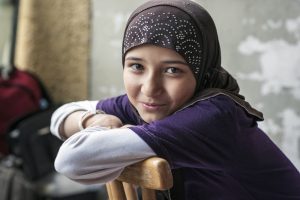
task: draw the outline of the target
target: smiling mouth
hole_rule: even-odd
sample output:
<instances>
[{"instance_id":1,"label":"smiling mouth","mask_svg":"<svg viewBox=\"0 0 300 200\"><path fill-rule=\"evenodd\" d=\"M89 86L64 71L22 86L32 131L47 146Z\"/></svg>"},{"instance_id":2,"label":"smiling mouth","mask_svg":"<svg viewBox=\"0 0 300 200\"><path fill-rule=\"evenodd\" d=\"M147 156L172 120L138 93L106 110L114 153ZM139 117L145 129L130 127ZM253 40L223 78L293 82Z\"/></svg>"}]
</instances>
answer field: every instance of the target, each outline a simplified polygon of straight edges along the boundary
<instances>
[{"instance_id":1,"label":"smiling mouth","mask_svg":"<svg viewBox=\"0 0 300 200\"><path fill-rule=\"evenodd\" d=\"M146 103L142 102L143 107L147 110L154 111L159 109L163 106L165 105L161 104L149 103Z\"/></svg>"}]
</instances>

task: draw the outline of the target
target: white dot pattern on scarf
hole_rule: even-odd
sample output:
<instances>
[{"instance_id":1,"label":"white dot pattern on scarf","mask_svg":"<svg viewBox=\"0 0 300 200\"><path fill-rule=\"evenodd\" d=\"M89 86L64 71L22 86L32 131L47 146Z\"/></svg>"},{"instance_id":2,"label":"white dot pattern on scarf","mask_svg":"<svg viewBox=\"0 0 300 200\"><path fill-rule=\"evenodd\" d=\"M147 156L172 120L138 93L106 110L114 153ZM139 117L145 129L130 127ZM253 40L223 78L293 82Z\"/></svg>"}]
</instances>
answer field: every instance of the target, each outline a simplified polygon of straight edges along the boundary
<instances>
[{"instance_id":1,"label":"white dot pattern on scarf","mask_svg":"<svg viewBox=\"0 0 300 200\"><path fill-rule=\"evenodd\" d=\"M195 27L191 21L184 19L178 19L175 14L173 14L170 12L163 12L159 14L154 12L144 12L131 22L128 27L124 39L124 44L123 55L131 48L143 44L152 44L167 48L170 48L174 50L184 57L187 63L191 66L192 70L195 74L198 74L200 70L202 48L201 47L200 37Z\"/></svg>"}]
</instances>

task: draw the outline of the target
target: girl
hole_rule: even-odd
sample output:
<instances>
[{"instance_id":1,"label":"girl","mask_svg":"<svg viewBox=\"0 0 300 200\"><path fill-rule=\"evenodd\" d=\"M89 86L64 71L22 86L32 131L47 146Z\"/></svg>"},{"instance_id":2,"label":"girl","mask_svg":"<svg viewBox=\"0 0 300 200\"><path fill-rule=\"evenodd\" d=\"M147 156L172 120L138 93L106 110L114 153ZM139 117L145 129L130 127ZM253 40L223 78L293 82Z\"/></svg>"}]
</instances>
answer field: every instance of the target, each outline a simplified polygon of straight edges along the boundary
<instances>
[{"instance_id":1,"label":"girl","mask_svg":"<svg viewBox=\"0 0 300 200\"><path fill-rule=\"evenodd\" d=\"M67 104L58 109L52 117L51 129L54 134L66 140L60 149L55 162L56 170L74 180L84 183L96 183L110 181L117 177L126 166L155 155L167 159L172 169L181 171L182 181L185 199L241 199L245 200L261 199L265 200L300 199L300 174L294 166L257 125L257 121L264 119L262 113L251 107L240 94L237 82L228 72L221 67L221 56L216 28L210 15L199 5L189 0L154 0L146 3L135 10L129 18L124 34L122 51L123 65L123 76L126 94L106 100L77 102Z\"/></svg>"}]
</instances>

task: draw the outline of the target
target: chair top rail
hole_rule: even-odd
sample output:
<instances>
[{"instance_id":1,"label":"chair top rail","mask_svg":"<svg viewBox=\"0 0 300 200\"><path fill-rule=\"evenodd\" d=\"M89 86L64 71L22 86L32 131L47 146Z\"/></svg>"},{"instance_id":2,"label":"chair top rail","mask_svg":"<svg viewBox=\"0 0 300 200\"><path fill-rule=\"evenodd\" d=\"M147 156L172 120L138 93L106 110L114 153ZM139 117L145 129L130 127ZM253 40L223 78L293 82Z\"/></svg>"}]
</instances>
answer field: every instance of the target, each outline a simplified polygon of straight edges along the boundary
<instances>
[{"instance_id":1,"label":"chair top rail","mask_svg":"<svg viewBox=\"0 0 300 200\"><path fill-rule=\"evenodd\" d=\"M140 187L145 188L157 190L165 190L170 189L173 185L173 179L171 170L169 164L165 159L157 157L151 157L140 162L129 166L124 169L124 170L118 178L119 181L121 181L136 185L139 185Z\"/></svg>"}]
</instances>

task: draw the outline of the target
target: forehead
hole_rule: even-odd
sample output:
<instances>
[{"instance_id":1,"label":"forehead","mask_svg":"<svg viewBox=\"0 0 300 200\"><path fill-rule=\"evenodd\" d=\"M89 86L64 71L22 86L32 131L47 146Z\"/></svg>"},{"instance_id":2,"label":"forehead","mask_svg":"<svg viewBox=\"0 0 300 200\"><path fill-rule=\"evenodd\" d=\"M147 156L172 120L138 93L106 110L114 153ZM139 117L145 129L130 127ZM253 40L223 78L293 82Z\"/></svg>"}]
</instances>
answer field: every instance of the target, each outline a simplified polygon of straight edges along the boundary
<instances>
[{"instance_id":1,"label":"forehead","mask_svg":"<svg viewBox=\"0 0 300 200\"><path fill-rule=\"evenodd\" d=\"M131 49L126 53L125 58L126 59L134 57L155 60L160 59L175 59L182 62L186 63L185 59L178 53L172 49L162 47L150 44L142 44L144 45L140 45Z\"/></svg>"}]
</instances>

